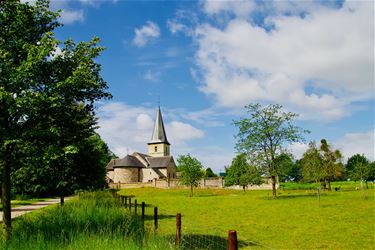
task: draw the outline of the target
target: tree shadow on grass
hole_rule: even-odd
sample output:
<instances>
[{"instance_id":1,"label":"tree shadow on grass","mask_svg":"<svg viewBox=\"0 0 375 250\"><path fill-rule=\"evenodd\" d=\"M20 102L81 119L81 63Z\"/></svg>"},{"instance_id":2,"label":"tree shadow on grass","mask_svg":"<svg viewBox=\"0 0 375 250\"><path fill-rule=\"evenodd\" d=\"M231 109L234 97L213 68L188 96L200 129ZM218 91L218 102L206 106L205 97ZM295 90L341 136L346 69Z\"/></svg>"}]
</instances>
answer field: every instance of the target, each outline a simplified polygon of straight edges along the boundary
<instances>
[{"instance_id":1,"label":"tree shadow on grass","mask_svg":"<svg viewBox=\"0 0 375 250\"><path fill-rule=\"evenodd\" d=\"M280 194L275 198L274 198L271 196L264 197L259 197L260 199L267 200L280 200L287 199L302 198L306 198L317 197L317 194L315 193L305 193L301 194ZM328 194L321 193L320 196L325 196Z\"/></svg>"},{"instance_id":2,"label":"tree shadow on grass","mask_svg":"<svg viewBox=\"0 0 375 250\"><path fill-rule=\"evenodd\" d=\"M158 214L158 220L166 219L171 218L175 218L176 216L177 215L172 215ZM145 215L145 221L152 220L154 220L154 216L152 215Z\"/></svg>"},{"instance_id":3,"label":"tree shadow on grass","mask_svg":"<svg viewBox=\"0 0 375 250\"><path fill-rule=\"evenodd\" d=\"M183 234L181 240L179 249L184 250L189 250L193 249L198 250L227 250L229 245L227 238L214 235L202 234ZM255 243L250 242L238 241L238 247L262 246ZM175 235L169 235L164 237L168 240L173 246L175 243Z\"/></svg>"}]
</instances>

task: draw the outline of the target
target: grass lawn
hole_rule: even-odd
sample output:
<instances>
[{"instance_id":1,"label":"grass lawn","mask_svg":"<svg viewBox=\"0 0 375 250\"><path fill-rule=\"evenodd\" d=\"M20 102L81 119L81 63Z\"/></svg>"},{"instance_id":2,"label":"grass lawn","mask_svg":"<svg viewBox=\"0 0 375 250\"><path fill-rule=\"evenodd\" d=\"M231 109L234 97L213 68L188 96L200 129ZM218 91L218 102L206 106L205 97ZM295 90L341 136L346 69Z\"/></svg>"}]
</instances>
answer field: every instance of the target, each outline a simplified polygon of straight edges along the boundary
<instances>
[{"instance_id":1,"label":"grass lawn","mask_svg":"<svg viewBox=\"0 0 375 250\"><path fill-rule=\"evenodd\" d=\"M375 188L362 191L349 191L345 189L338 192L326 192L322 194L319 208L317 196L314 190L292 190L280 191L278 199L272 199L270 191L242 191L218 189L196 189L193 197L189 197L189 190L183 189L170 189L140 188L138 189L124 189L118 192L124 195L134 195L139 203L144 201L150 206L146 208L147 224L151 228L152 220L153 206L157 206L159 213L159 235L172 236L175 232L175 214L180 211L182 215L182 235L190 235L184 239L191 242L186 244L208 245L213 242L217 242L225 247L228 229L236 229L241 248L305 249L310 248L339 249L374 249L375 243ZM219 249L220 245L212 248Z\"/></svg>"}]
</instances>

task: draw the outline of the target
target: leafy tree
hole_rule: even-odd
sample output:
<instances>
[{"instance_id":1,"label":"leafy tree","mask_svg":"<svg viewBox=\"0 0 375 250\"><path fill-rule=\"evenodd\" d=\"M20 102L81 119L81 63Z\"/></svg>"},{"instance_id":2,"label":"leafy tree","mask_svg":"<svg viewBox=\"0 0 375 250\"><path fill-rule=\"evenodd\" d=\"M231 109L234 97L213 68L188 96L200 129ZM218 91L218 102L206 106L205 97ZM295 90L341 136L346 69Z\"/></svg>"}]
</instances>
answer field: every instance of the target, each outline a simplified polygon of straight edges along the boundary
<instances>
[{"instance_id":1,"label":"leafy tree","mask_svg":"<svg viewBox=\"0 0 375 250\"><path fill-rule=\"evenodd\" d=\"M207 168L205 171L205 177L217 177L217 175L213 172L211 168Z\"/></svg>"},{"instance_id":2,"label":"leafy tree","mask_svg":"<svg viewBox=\"0 0 375 250\"><path fill-rule=\"evenodd\" d=\"M276 198L276 176L278 176L281 171L275 163L275 160L284 150L286 143L298 142L303 140L302 135L309 131L303 130L297 126L293 125L293 121L296 117L298 115L290 112L284 112L281 105L270 105L263 107L259 104L251 104L245 107L249 115L249 118L244 118L234 122L235 126L238 127L239 131L236 137L237 139L236 147L239 152L243 152L247 154L259 164L263 168L264 172L270 175L272 180L273 197Z\"/></svg>"},{"instance_id":3,"label":"leafy tree","mask_svg":"<svg viewBox=\"0 0 375 250\"><path fill-rule=\"evenodd\" d=\"M0 164L2 175L1 187L3 212L4 234L5 239L9 240L11 235L10 176L12 168L17 160L15 150L22 137L22 133L26 128L24 122L28 117L28 110L31 108L29 100L35 96L35 91L43 82L36 81L33 76L37 73L43 58L48 57L48 50L55 45L51 41L51 37L50 32L59 24L55 21L57 14L48 11L48 6L46 2L37 2L35 7L29 6L25 4L21 4L16 0L10 0L8 1L0 1Z\"/></svg>"},{"instance_id":4,"label":"leafy tree","mask_svg":"<svg viewBox=\"0 0 375 250\"><path fill-rule=\"evenodd\" d=\"M70 177L75 180L72 181L68 191L71 193L79 189L96 189L104 187L105 183L105 177L106 173L105 166L112 157L112 152L108 149L107 145L103 142L98 134L95 134L81 141L78 146L78 152L72 159L75 167L73 168ZM54 195L59 195L60 193L56 186L57 178L52 165L46 165L44 160L37 157L30 161L30 159L23 161L22 167L16 168L12 173L12 187L13 193L21 194L25 194L38 197ZM39 154L32 154L37 156Z\"/></svg>"},{"instance_id":5,"label":"leafy tree","mask_svg":"<svg viewBox=\"0 0 375 250\"><path fill-rule=\"evenodd\" d=\"M313 181L317 183L319 183L325 176L325 172L323 166L323 160L317 147L315 141L314 143L313 141L309 143L309 147L307 151L303 154L303 158L301 160L303 168L302 171L303 179L306 181Z\"/></svg>"},{"instance_id":6,"label":"leafy tree","mask_svg":"<svg viewBox=\"0 0 375 250\"><path fill-rule=\"evenodd\" d=\"M294 164L292 166L289 173L289 177L292 181L296 181L297 182L301 181L303 177L302 172L303 166L302 159L298 159L300 160L296 160Z\"/></svg>"},{"instance_id":7,"label":"leafy tree","mask_svg":"<svg viewBox=\"0 0 375 250\"><path fill-rule=\"evenodd\" d=\"M353 180L357 180L361 181L361 188L363 188L363 181L366 181L366 185L368 183L367 182L371 177L371 173L372 171L370 161L362 154L363 155L357 154L356 154L349 158L345 167L349 175Z\"/></svg>"},{"instance_id":8,"label":"leafy tree","mask_svg":"<svg viewBox=\"0 0 375 250\"><path fill-rule=\"evenodd\" d=\"M248 185L259 185L263 183L260 171L254 166L250 166L246 158L246 154L243 153L238 155L234 158L230 167L226 168L225 185L227 186L238 185L242 186L244 192Z\"/></svg>"},{"instance_id":9,"label":"leafy tree","mask_svg":"<svg viewBox=\"0 0 375 250\"><path fill-rule=\"evenodd\" d=\"M231 166L229 166L226 170L225 182L225 186L240 185L240 179L242 175L244 175L249 167L249 165L246 158L246 154L242 153L243 154L238 154L233 160ZM246 183L244 186L243 184L243 189L245 189Z\"/></svg>"},{"instance_id":10,"label":"leafy tree","mask_svg":"<svg viewBox=\"0 0 375 250\"><path fill-rule=\"evenodd\" d=\"M343 165L342 160L343 156L339 150L336 150L332 151L330 146L325 139L322 139L320 149L322 153L323 161L323 167L326 180L327 178L328 186L328 191L331 191L331 182L333 178L341 176L343 172Z\"/></svg>"},{"instance_id":11,"label":"leafy tree","mask_svg":"<svg viewBox=\"0 0 375 250\"><path fill-rule=\"evenodd\" d=\"M280 182L285 182L291 172L294 165L294 156L289 153L283 152L275 158L275 162L274 162L277 167L278 171L278 174Z\"/></svg>"},{"instance_id":12,"label":"leafy tree","mask_svg":"<svg viewBox=\"0 0 375 250\"><path fill-rule=\"evenodd\" d=\"M181 173L180 180L183 185L187 185L190 186L190 196L193 196L193 187L197 187L199 185L199 181L204 177L205 172L203 171L203 167L201 163L196 158L192 157L188 154L189 155L180 155L177 159L178 165L178 169Z\"/></svg>"},{"instance_id":13,"label":"leafy tree","mask_svg":"<svg viewBox=\"0 0 375 250\"><path fill-rule=\"evenodd\" d=\"M99 41L96 37L91 42L76 44L69 40L62 44L54 38L53 30L60 25L57 21L58 14L51 12L48 8L49 2L45 0L39 0L34 5L24 4L16 0L0 1L0 167L2 175L2 194L4 233L6 241L10 238L11 229L10 202L10 179L11 171L17 168L19 161L25 162L29 160L27 167L32 168L33 158L45 160L46 166L55 167L54 175L61 174L56 186L63 190L69 186L69 182L72 178L74 157L79 151L78 142L92 135L95 123L94 112L94 101L111 96L105 90L107 86L104 80L100 77L100 65L93 61L103 49L97 45ZM62 45L62 54L56 55L56 47ZM18 156L33 153L36 157L26 157L22 159ZM31 148L44 148L42 152ZM43 143L37 143L40 138Z\"/></svg>"}]
</instances>

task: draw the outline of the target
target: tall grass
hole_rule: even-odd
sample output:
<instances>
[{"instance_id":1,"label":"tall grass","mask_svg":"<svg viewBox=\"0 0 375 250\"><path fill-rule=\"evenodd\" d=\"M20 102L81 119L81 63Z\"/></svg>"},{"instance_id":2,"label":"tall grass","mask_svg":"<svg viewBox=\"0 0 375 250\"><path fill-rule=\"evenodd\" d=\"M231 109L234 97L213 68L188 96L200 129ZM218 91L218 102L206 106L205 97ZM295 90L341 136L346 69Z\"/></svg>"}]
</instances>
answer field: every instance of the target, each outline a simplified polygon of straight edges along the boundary
<instances>
[{"instance_id":1,"label":"tall grass","mask_svg":"<svg viewBox=\"0 0 375 250\"><path fill-rule=\"evenodd\" d=\"M170 248L169 243L162 239L155 237L150 237L148 233L144 230L142 222L138 217L131 214L117 203L110 193L104 192L98 192L82 193L79 198L74 199L70 202L66 202L64 206L54 206L22 216L16 219L13 224L13 234L9 245L7 247L2 240L2 248L13 249L151 249Z\"/></svg>"}]
</instances>

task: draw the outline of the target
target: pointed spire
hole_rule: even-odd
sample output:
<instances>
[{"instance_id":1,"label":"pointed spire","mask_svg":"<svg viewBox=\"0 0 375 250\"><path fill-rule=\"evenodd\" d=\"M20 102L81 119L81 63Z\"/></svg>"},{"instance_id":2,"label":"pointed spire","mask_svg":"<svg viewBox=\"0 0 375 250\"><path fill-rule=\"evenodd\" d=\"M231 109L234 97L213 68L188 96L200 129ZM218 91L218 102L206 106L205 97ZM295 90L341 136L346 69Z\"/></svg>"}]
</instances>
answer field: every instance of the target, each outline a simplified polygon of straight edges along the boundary
<instances>
[{"instance_id":1,"label":"pointed spire","mask_svg":"<svg viewBox=\"0 0 375 250\"><path fill-rule=\"evenodd\" d=\"M151 140L148 144L159 143L165 143L169 145L171 145L170 144L167 139L166 133L164 127L164 125L160 108L160 104L157 111L156 118L154 128Z\"/></svg>"}]
</instances>

